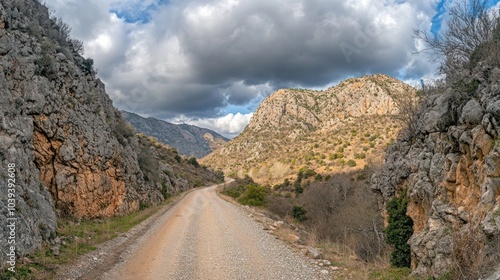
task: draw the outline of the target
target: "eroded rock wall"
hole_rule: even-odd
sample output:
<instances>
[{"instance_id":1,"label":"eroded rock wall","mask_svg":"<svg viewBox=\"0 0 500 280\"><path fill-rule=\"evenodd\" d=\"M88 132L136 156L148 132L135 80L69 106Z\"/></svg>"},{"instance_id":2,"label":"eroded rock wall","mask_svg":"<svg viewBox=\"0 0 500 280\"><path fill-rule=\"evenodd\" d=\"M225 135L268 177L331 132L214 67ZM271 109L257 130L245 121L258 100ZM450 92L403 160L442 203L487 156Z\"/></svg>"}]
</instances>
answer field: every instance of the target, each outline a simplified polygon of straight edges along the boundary
<instances>
[{"instance_id":1,"label":"eroded rock wall","mask_svg":"<svg viewBox=\"0 0 500 280\"><path fill-rule=\"evenodd\" d=\"M40 247L43 242L55 237L57 216L68 216L82 218L107 217L129 213L145 206L157 204L167 196L194 186L213 182L215 177L211 171L190 165L172 150L146 137L138 137L133 128L126 124L119 111L115 109L105 91L104 85L95 75L87 60L74 51L70 41L58 40L57 26L49 18L48 9L35 0L0 1L0 198L1 220L0 240L5 241L10 233L3 223L7 218L8 164L16 164L16 217L17 257L23 256ZM0 260L4 266L8 246L0 246Z\"/></svg>"},{"instance_id":2,"label":"eroded rock wall","mask_svg":"<svg viewBox=\"0 0 500 280\"><path fill-rule=\"evenodd\" d=\"M385 164L381 172L373 177L372 188L380 193L384 203L399 191L406 188L409 199L407 214L414 222L414 233L409 241L412 253L412 266L415 274L438 276L453 270L460 260L457 257L458 252L468 250L467 246L472 242L476 242L477 247L470 252L470 263L479 262L473 257L476 253L485 263L488 258L495 259L491 254L499 249L497 241L500 235L500 69L486 66L481 66L472 79L473 83L479 84L475 91L467 93L461 92L460 88L448 88L445 93L429 97L420 119L420 128L413 139L401 137L387 151Z\"/></svg>"}]
</instances>

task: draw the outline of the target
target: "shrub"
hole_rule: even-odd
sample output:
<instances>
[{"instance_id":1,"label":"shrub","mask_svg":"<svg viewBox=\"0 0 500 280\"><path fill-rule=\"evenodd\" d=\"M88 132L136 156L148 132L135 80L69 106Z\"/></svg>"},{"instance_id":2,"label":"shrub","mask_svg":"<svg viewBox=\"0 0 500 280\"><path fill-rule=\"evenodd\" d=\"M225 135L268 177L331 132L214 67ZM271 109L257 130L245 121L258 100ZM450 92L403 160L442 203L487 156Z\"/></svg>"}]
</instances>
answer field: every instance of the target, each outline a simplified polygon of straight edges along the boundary
<instances>
[{"instance_id":1,"label":"shrub","mask_svg":"<svg viewBox=\"0 0 500 280\"><path fill-rule=\"evenodd\" d=\"M162 191L161 191L163 196L165 200L169 198L170 196L170 194L168 192L168 187L166 183L164 181L162 184Z\"/></svg>"},{"instance_id":2,"label":"shrub","mask_svg":"<svg viewBox=\"0 0 500 280\"><path fill-rule=\"evenodd\" d=\"M53 57L55 53L55 46L49 39L44 39L41 45L41 55L36 59L35 63L37 67L35 71L35 75L43 76L49 79L49 80L53 80L57 78L57 74L55 68L55 61Z\"/></svg>"},{"instance_id":3,"label":"shrub","mask_svg":"<svg viewBox=\"0 0 500 280\"><path fill-rule=\"evenodd\" d=\"M321 174L317 174L315 177L315 181L322 181L323 180L323 176Z\"/></svg>"},{"instance_id":4,"label":"shrub","mask_svg":"<svg viewBox=\"0 0 500 280\"><path fill-rule=\"evenodd\" d=\"M268 188L254 184L249 184L251 185L247 185L245 190L241 197L238 198L238 202L244 205L261 206L265 206L267 202L266 197L269 193L270 191Z\"/></svg>"},{"instance_id":5,"label":"shrub","mask_svg":"<svg viewBox=\"0 0 500 280\"><path fill-rule=\"evenodd\" d=\"M144 179L147 181L151 181L156 182L159 178L159 174L157 162L155 156L148 146L142 146L138 155L138 161L140 169L142 170L144 175Z\"/></svg>"},{"instance_id":6,"label":"shrub","mask_svg":"<svg viewBox=\"0 0 500 280\"><path fill-rule=\"evenodd\" d=\"M179 164L181 161L181 155L180 157L177 153L174 157L174 158Z\"/></svg>"},{"instance_id":7,"label":"shrub","mask_svg":"<svg viewBox=\"0 0 500 280\"><path fill-rule=\"evenodd\" d=\"M293 206L293 217L296 221L301 222L305 222L303 221L307 220L307 215L306 217L307 211L301 206Z\"/></svg>"},{"instance_id":8,"label":"shrub","mask_svg":"<svg viewBox=\"0 0 500 280\"><path fill-rule=\"evenodd\" d=\"M187 162L197 168L200 167L200 166L195 157L190 157Z\"/></svg>"},{"instance_id":9,"label":"shrub","mask_svg":"<svg viewBox=\"0 0 500 280\"><path fill-rule=\"evenodd\" d=\"M386 207L388 215L388 225L385 230L387 242L395 248L391 254L391 264L396 267L410 267L411 261L411 253L408 241L413 233L413 221L406 215L408 200L405 193L400 197L396 197L388 201Z\"/></svg>"},{"instance_id":10,"label":"shrub","mask_svg":"<svg viewBox=\"0 0 500 280\"><path fill-rule=\"evenodd\" d=\"M308 178L316 175L317 173L313 170L309 168L301 168L299 171L299 177L301 173L302 175L303 178Z\"/></svg>"},{"instance_id":11,"label":"shrub","mask_svg":"<svg viewBox=\"0 0 500 280\"><path fill-rule=\"evenodd\" d=\"M351 167L355 167L356 166L356 162L355 161L351 159L352 160L348 160L347 162L347 165Z\"/></svg>"},{"instance_id":12,"label":"shrub","mask_svg":"<svg viewBox=\"0 0 500 280\"><path fill-rule=\"evenodd\" d=\"M293 213L293 207L289 199L279 196L269 195L267 198L267 209L281 218L285 218L287 216L291 216Z\"/></svg>"},{"instance_id":13,"label":"shrub","mask_svg":"<svg viewBox=\"0 0 500 280\"><path fill-rule=\"evenodd\" d=\"M81 69L85 72L89 74L94 74L97 72L94 69L93 64L94 66L94 62L92 58L86 58L88 59L84 59L81 64Z\"/></svg>"},{"instance_id":14,"label":"shrub","mask_svg":"<svg viewBox=\"0 0 500 280\"><path fill-rule=\"evenodd\" d=\"M358 153L353 156L357 159L365 159L366 157L365 153Z\"/></svg>"},{"instance_id":15,"label":"shrub","mask_svg":"<svg viewBox=\"0 0 500 280\"><path fill-rule=\"evenodd\" d=\"M235 199L236 199L241 196L241 194L245 191L245 187L242 185L229 185L231 186L226 186L222 192L222 193Z\"/></svg>"},{"instance_id":16,"label":"shrub","mask_svg":"<svg viewBox=\"0 0 500 280\"><path fill-rule=\"evenodd\" d=\"M303 193L304 189L301 184L295 184L295 193L298 195L302 193Z\"/></svg>"},{"instance_id":17,"label":"shrub","mask_svg":"<svg viewBox=\"0 0 500 280\"><path fill-rule=\"evenodd\" d=\"M219 170L215 171L215 176L217 181L220 182L224 182L225 176L224 177L224 172L222 170Z\"/></svg>"}]
</instances>

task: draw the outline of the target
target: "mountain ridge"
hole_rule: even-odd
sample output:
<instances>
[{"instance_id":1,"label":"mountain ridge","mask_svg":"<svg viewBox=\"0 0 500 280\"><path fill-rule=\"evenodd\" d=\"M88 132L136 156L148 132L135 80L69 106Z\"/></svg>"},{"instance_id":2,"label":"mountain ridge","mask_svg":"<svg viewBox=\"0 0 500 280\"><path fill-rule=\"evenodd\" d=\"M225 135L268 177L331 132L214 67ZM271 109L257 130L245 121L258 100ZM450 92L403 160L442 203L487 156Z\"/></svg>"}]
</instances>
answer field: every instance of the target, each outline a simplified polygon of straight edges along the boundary
<instances>
[{"instance_id":1,"label":"mountain ridge","mask_svg":"<svg viewBox=\"0 0 500 280\"><path fill-rule=\"evenodd\" d=\"M151 117L145 118L135 113L129 112L122 110L122 114L127 122L131 123L138 131L145 134L156 138L161 142L177 149L180 154L188 156L193 156L200 158L207 155L222 145L229 140L225 137L212 130L188 124L175 124Z\"/></svg>"},{"instance_id":2,"label":"mountain ridge","mask_svg":"<svg viewBox=\"0 0 500 280\"><path fill-rule=\"evenodd\" d=\"M331 88L322 91L302 89L280 89L268 97L261 103L243 132L220 148L200 161L214 168L220 168L227 174L241 177L249 175L260 183L277 183L296 174L302 168L308 168L320 173L331 173L345 168L348 163L362 169L368 161L382 162L384 148L393 140L401 124L393 118L399 113L394 99L407 94L415 94L415 89L400 81L385 75L374 75L348 79Z\"/></svg>"}]
</instances>

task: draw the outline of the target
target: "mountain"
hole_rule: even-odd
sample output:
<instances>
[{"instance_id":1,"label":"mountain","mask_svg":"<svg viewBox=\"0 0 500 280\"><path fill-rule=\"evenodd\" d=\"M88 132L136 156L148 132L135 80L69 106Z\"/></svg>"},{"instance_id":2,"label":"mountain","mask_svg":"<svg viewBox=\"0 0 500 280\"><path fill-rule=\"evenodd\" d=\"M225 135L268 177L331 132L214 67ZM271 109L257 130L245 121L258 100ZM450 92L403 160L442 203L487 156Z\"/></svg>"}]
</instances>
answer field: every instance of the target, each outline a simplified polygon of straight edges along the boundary
<instances>
[{"instance_id":1,"label":"mountain","mask_svg":"<svg viewBox=\"0 0 500 280\"><path fill-rule=\"evenodd\" d=\"M247 174L259 183L277 183L296 175L300 169L311 169L323 174L362 169L368 162L382 162L385 148L392 142L402 125L392 117L399 112L393 98L416 93L413 88L393 78L383 75L374 75L345 80L336 86L323 91L299 89L280 89L264 100L243 132L216 151L202 159L203 163L214 168L220 168L228 175L242 177Z\"/></svg>"},{"instance_id":2,"label":"mountain","mask_svg":"<svg viewBox=\"0 0 500 280\"><path fill-rule=\"evenodd\" d=\"M102 82L96 78L92 60L83 58L79 53L81 42L70 39L68 26L55 19L50 19L48 8L34 0L0 0L0 165L0 208L4 210L0 214L0 220L5 221L9 218L15 218L15 230L3 226L0 230L0 235L6 237L16 231L15 255L20 257L33 252L56 237L57 220L61 217L92 218L123 215L162 201L171 194L217 180L214 173L179 156L174 150L147 137L136 134L134 129L124 121L119 111L114 108ZM5 265L11 249L6 246L0 246L0 261Z\"/></svg>"},{"instance_id":3,"label":"mountain","mask_svg":"<svg viewBox=\"0 0 500 280\"><path fill-rule=\"evenodd\" d=\"M153 118L144 118L134 113L123 111L121 111L123 116L127 122L131 123L138 131L145 134L156 138L161 142L176 148L180 154L188 156L194 156L198 158L202 158L221 146L228 141L228 139L211 130L191 125L185 124L176 125L171 123Z\"/></svg>"},{"instance_id":4,"label":"mountain","mask_svg":"<svg viewBox=\"0 0 500 280\"><path fill-rule=\"evenodd\" d=\"M406 212L413 222L413 233L409 241L413 274L439 279L444 275L456 279L497 279L500 271L500 173L500 68L491 61L483 61L472 71L463 71L471 74L458 82L445 86L439 93L426 96L416 115L412 137L403 134L388 148L383 168L372 180L372 189L380 195L382 203L387 204L396 199L408 201ZM492 270L497 270L497 276L485 278ZM453 277L458 274L460 278Z\"/></svg>"}]
</instances>

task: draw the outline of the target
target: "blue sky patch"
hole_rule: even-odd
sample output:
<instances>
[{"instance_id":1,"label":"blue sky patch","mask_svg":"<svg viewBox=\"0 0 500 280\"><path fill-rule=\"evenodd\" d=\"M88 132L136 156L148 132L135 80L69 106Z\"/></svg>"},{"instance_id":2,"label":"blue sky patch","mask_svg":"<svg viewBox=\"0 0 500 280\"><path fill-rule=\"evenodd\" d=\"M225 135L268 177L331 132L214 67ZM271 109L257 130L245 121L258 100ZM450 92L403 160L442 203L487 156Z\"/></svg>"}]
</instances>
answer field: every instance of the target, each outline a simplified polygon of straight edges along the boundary
<instances>
[{"instance_id":1,"label":"blue sky patch","mask_svg":"<svg viewBox=\"0 0 500 280\"><path fill-rule=\"evenodd\" d=\"M432 23L430 32L435 36L437 36L442 26L443 20L446 14L448 6L453 1L449 0L440 0L437 5L436 8L436 13L431 22ZM488 8L492 7L497 4L500 0L491 0L487 2Z\"/></svg>"},{"instance_id":2,"label":"blue sky patch","mask_svg":"<svg viewBox=\"0 0 500 280\"><path fill-rule=\"evenodd\" d=\"M150 3L148 4L143 0L129 4L125 4L122 2L117 2L113 3L110 12L116 14L119 18L123 19L127 23L147 23L151 21L151 12L156 11L159 6L168 4L170 0L160 0L155 3Z\"/></svg>"}]
</instances>

